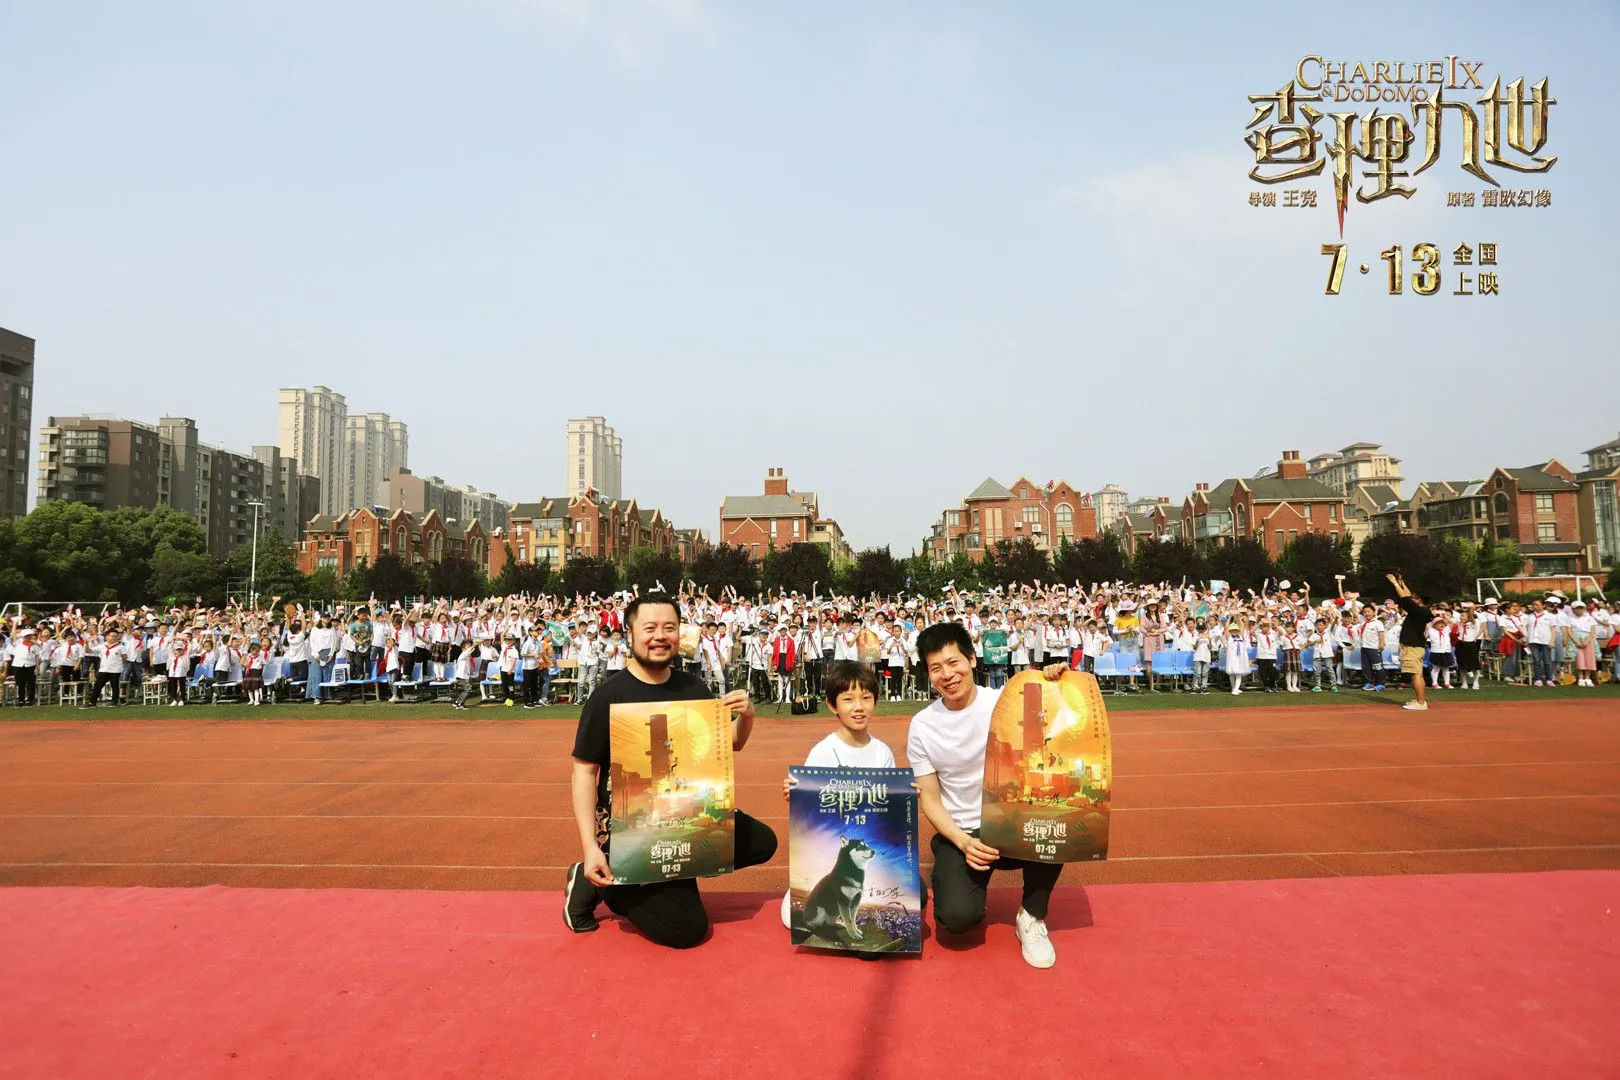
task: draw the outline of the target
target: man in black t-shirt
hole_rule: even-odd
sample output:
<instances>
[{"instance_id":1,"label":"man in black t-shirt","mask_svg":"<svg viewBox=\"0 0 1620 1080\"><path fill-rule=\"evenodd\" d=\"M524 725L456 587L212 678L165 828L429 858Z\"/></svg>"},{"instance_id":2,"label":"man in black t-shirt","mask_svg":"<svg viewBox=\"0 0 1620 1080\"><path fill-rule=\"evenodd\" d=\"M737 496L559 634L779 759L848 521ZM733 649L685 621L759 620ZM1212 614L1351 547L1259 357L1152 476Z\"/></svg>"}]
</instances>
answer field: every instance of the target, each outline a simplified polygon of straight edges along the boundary
<instances>
[{"instance_id":1,"label":"man in black t-shirt","mask_svg":"<svg viewBox=\"0 0 1620 1080\"><path fill-rule=\"evenodd\" d=\"M565 922L576 933L597 929L596 904L604 903L652 941L678 949L699 945L708 931L708 920L695 880L687 879L643 885L615 885L606 852L609 841L610 712L612 704L713 699L703 679L679 666L679 610L672 598L657 592L636 597L625 610L624 627L631 654L626 667L600 683L582 709L573 750L572 802L584 858L569 869L565 890ZM736 810L733 833L736 869L768 862L776 851L777 839L770 827ZM733 751L744 749L756 716L747 691L738 689L720 699L732 712Z\"/></svg>"},{"instance_id":2,"label":"man in black t-shirt","mask_svg":"<svg viewBox=\"0 0 1620 1080\"><path fill-rule=\"evenodd\" d=\"M1399 634L1401 671L1410 676L1416 699L1403 705L1404 710L1426 711L1426 683L1423 664L1427 640L1426 630L1436 617L1408 587L1401 575L1391 573L1386 576L1396 590L1396 603L1401 609L1404 615Z\"/></svg>"}]
</instances>

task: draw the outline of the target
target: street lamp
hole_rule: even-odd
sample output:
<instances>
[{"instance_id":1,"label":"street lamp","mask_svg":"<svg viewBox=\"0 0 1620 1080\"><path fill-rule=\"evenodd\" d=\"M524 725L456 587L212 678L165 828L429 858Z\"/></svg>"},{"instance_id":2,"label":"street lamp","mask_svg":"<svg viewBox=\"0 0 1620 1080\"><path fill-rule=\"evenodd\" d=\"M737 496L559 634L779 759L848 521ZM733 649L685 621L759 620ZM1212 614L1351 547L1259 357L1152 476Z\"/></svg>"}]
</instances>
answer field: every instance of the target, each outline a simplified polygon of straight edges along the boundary
<instances>
[{"instance_id":1,"label":"street lamp","mask_svg":"<svg viewBox=\"0 0 1620 1080\"><path fill-rule=\"evenodd\" d=\"M251 610L257 610L256 584L256 553L260 510L266 505L261 501L252 501L247 504L254 508L254 521L250 562L250 606Z\"/></svg>"}]
</instances>

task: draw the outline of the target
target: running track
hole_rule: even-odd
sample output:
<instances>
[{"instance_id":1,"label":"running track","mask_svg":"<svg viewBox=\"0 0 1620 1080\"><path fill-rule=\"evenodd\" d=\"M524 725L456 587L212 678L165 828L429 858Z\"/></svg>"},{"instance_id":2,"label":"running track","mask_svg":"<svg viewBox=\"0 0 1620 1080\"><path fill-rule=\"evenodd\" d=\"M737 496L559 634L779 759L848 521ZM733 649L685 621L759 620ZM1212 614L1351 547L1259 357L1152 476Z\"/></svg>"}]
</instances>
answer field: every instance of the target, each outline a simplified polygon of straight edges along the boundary
<instances>
[{"instance_id":1,"label":"running track","mask_svg":"<svg viewBox=\"0 0 1620 1080\"><path fill-rule=\"evenodd\" d=\"M572 723L480 711L475 719L411 720L266 717L234 722L199 719L189 714L183 721L47 720L0 724L0 885L234 886L556 891L578 848L566 787ZM1068 884L1607 868L1620 868L1620 700L1536 704L1447 702L1420 716L1388 705L1115 713L1116 774L1111 856L1106 863L1070 866ZM739 806L783 830L782 776L828 728L826 720L777 717L766 711L738 762ZM786 885L785 852L770 864L705 883L705 889L779 892ZM902 755L906 720L881 717L872 730Z\"/></svg>"}]
</instances>

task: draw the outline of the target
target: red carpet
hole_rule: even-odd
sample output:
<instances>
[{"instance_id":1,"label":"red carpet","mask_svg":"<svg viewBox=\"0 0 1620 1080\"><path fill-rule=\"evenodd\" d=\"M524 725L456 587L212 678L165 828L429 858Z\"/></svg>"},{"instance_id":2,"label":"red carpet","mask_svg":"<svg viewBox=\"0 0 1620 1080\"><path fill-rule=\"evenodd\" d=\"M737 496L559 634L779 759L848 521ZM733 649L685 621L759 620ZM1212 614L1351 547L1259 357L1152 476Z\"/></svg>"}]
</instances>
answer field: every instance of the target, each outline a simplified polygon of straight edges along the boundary
<instances>
[{"instance_id":1,"label":"red carpet","mask_svg":"<svg viewBox=\"0 0 1620 1080\"><path fill-rule=\"evenodd\" d=\"M1009 923L1015 892L993 891L991 926L975 948L947 948L931 937L920 960L868 961L792 951L772 896L711 895L714 938L690 953L660 951L609 920L598 934L574 937L561 926L558 895L529 893L33 888L0 889L1 959L8 987L0 1003L0 1077L304 1077L531 1076L772 1078L776 1080L1007 1075L1037 1077L1564 1077L1620 1075L1620 871L1101 886L1060 891L1051 919L1059 966L1043 973L1023 966Z\"/></svg>"}]
</instances>

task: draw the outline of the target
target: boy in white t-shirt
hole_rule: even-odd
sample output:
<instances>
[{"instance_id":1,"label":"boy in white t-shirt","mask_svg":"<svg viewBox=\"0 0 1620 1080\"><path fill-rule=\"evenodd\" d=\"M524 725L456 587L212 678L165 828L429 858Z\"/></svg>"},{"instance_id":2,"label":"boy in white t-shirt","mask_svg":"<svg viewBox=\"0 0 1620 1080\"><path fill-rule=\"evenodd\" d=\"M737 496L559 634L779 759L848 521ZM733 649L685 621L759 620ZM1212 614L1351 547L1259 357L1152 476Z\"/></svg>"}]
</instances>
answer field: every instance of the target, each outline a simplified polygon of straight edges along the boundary
<instances>
[{"instance_id":1,"label":"boy in white t-shirt","mask_svg":"<svg viewBox=\"0 0 1620 1080\"><path fill-rule=\"evenodd\" d=\"M1014 922L1025 962L1036 968L1050 968L1056 961L1045 923L1050 896L1063 864L1043 864L1005 858L979 838L985 756L991 716L1000 692L977 686L973 681L974 655L972 640L960 623L939 623L920 633L917 647L932 687L941 697L913 717L908 734L907 755L915 775L921 809L937 832L931 843L934 858L933 885L935 924L943 933L964 934L984 919L989 881L994 870L1023 870L1023 902ZM1046 678L1056 680L1069 669L1063 662L1042 668Z\"/></svg>"},{"instance_id":2,"label":"boy in white t-shirt","mask_svg":"<svg viewBox=\"0 0 1620 1080\"><path fill-rule=\"evenodd\" d=\"M870 719L874 711L879 684L874 668L857 661L835 661L829 667L824 681L827 698L836 715L839 727L816 744L807 755L804 764L808 767L896 768L893 752L885 743L871 736L868 730ZM784 895L782 910L783 925L791 928L791 892ZM784 780L784 798L789 796L797 781L790 777Z\"/></svg>"}]
</instances>

